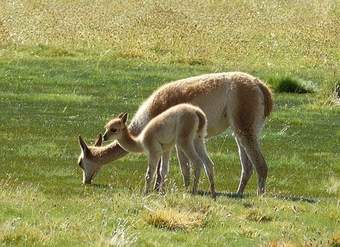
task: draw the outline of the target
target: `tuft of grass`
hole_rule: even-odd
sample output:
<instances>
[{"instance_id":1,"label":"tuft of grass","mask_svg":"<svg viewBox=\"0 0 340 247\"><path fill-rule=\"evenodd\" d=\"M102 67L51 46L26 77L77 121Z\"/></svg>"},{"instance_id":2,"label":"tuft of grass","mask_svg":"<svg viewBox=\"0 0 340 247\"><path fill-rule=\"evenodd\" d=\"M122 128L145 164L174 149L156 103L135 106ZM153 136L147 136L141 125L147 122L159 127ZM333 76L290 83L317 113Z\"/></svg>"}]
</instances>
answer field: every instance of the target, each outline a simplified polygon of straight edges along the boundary
<instances>
[{"instance_id":1,"label":"tuft of grass","mask_svg":"<svg viewBox=\"0 0 340 247\"><path fill-rule=\"evenodd\" d=\"M335 234L331 237L331 238L329 242L330 247L340 247L340 232L339 232Z\"/></svg>"},{"instance_id":2,"label":"tuft of grass","mask_svg":"<svg viewBox=\"0 0 340 247\"><path fill-rule=\"evenodd\" d=\"M49 237L44 234L43 230L39 229L33 225L31 225L22 222L21 218L16 218L0 224L0 243L10 246L26 246L45 245L49 242Z\"/></svg>"},{"instance_id":3,"label":"tuft of grass","mask_svg":"<svg viewBox=\"0 0 340 247\"><path fill-rule=\"evenodd\" d=\"M316 86L310 81L304 81L304 80L291 77L287 76L281 76L279 77L273 77L269 79L269 83L273 85L275 91L279 93L296 93L300 94L311 93L317 91Z\"/></svg>"},{"instance_id":4,"label":"tuft of grass","mask_svg":"<svg viewBox=\"0 0 340 247\"><path fill-rule=\"evenodd\" d=\"M144 216L144 220L149 224L154 226L158 228L165 229L173 231L178 230L182 230L186 231L198 227L204 226L206 215L200 212L183 211L170 208L171 209L163 209L149 210Z\"/></svg>"},{"instance_id":5,"label":"tuft of grass","mask_svg":"<svg viewBox=\"0 0 340 247\"><path fill-rule=\"evenodd\" d=\"M120 221L117 227L113 232L110 238L106 241L105 241L104 245L112 247L125 247L132 246L137 240L137 236L134 234L129 234L127 227L127 223L126 221L122 221L121 223Z\"/></svg>"},{"instance_id":6,"label":"tuft of grass","mask_svg":"<svg viewBox=\"0 0 340 247\"><path fill-rule=\"evenodd\" d=\"M329 181L327 184L327 192L332 194L339 195L340 195L340 179L336 177L331 177L330 176Z\"/></svg>"},{"instance_id":7,"label":"tuft of grass","mask_svg":"<svg viewBox=\"0 0 340 247\"><path fill-rule=\"evenodd\" d=\"M266 245L264 246L267 247L303 247L300 245L288 242L283 241L279 241L275 240L277 241L273 241Z\"/></svg>"},{"instance_id":8,"label":"tuft of grass","mask_svg":"<svg viewBox=\"0 0 340 247\"><path fill-rule=\"evenodd\" d=\"M261 211L254 209L252 209L246 216L245 218L250 221L255 221L253 222L262 223L271 222L273 220L273 216L270 215Z\"/></svg>"}]
</instances>

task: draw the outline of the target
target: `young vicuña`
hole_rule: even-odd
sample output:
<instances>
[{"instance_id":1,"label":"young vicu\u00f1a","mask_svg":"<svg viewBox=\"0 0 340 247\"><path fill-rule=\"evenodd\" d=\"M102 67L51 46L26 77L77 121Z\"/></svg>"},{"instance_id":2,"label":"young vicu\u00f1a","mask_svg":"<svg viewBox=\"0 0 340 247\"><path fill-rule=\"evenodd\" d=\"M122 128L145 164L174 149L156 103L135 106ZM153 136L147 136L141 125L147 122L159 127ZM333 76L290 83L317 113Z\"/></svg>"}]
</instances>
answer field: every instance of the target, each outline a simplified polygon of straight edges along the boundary
<instances>
[{"instance_id":1,"label":"young vicu\u00f1a","mask_svg":"<svg viewBox=\"0 0 340 247\"><path fill-rule=\"evenodd\" d=\"M171 151L175 144L179 150L183 152L190 161L193 166L194 170L193 194L197 193L197 189L201 168L204 167L210 183L211 196L215 197L215 192L213 163L208 156L204 142L204 139L207 134L207 120L203 111L197 107L189 104L179 104L168 109L151 120L144 128L138 136L133 136L128 129L126 124L127 118L127 113L123 113L109 121L105 126L106 130L103 136L103 140L117 140L120 146L129 152L143 152L147 154L148 158L148 167L145 179L145 194L149 193L159 160L161 160L160 169L160 180L159 189L163 191L164 182L168 171L169 162Z\"/></svg>"}]
</instances>

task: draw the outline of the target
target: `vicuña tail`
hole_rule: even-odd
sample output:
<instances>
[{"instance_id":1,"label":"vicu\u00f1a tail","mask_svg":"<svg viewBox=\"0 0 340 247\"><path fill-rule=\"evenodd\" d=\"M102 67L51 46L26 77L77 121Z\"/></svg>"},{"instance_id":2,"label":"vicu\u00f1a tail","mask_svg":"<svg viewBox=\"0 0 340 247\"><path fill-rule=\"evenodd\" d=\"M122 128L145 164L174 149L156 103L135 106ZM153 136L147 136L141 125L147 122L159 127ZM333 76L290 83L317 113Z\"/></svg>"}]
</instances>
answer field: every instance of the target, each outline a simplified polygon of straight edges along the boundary
<instances>
[{"instance_id":1,"label":"vicu\u00f1a tail","mask_svg":"<svg viewBox=\"0 0 340 247\"><path fill-rule=\"evenodd\" d=\"M273 106L273 102L271 90L264 84L259 81L258 85L262 92L264 96L264 102L265 106L264 111L264 116L267 117L269 116L272 111Z\"/></svg>"}]
</instances>

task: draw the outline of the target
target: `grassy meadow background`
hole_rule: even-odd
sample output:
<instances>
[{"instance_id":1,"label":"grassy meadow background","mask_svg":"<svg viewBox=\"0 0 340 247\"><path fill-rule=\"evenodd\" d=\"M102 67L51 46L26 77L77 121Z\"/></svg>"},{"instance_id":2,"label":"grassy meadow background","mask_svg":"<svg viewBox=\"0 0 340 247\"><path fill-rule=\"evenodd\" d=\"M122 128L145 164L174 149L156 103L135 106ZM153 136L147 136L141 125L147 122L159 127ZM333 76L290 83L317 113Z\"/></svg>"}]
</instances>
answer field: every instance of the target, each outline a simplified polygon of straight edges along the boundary
<instances>
[{"instance_id":1,"label":"grassy meadow background","mask_svg":"<svg viewBox=\"0 0 340 247\"><path fill-rule=\"evenodd\" d=\"M336 246L340 246L340 112L336 89L340 82L340 2L336 0L288 1L97 1L0 1L0 246ZM237 190L240 168L236 145L229 131L208 141L208 149L215 164L217 188L220 194L216 201L205 195L193 196L185 193L176 158L172 157L171 168L165 197L154 193L145 198L141 195L146 167L146 157L139 155L129 155L104 167L90 186L81 186L81 172L76 162L80 151L76 138L80 133L90 144L113 114L127 110L131 116L152 91L166 82L199 74L234 70L241 70L258 76L272 86L274 92L275 108L262 134L263 151L269 166L268 193L259 199L256 195L256 175L250 180L245 198L234 198L231 193ZM206 192L209 185L203 173L200 188ZM283 91L311 92L306 94L287 93Z\"/></svg>"}]
</instances>

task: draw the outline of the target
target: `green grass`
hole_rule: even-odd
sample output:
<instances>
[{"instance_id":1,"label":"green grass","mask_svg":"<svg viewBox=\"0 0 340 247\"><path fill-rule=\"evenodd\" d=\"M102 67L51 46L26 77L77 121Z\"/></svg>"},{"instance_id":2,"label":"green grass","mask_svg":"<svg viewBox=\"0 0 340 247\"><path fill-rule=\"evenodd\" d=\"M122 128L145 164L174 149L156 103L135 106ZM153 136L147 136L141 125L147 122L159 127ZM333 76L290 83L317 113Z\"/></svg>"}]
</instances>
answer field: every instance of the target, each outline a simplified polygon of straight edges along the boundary
<instances>
[{"instance_id":1,"label":"green grass","mask_svg":"<svg viewBox=\"0 0 340 247\"><path fill-rule=\"evenodd\" d=\"M17 56L0 58L0 168L0 245L7 246L160 246L279 246L284 244L294 246L326 246L339 244L340 224L339 198L340 194L340 111L338 107L316 105L314 95L275 94L275 109L263 132L262 140L264 153L269 165L268 192L262 199L255 196L256 178L251 179L245 199L233 198L230 192L237 190L240 168L236 145L229 131L210 140L207 148L215 163L217 188L221 193L215 202L209 196L192 196L185 193L176 158L172 157L166 196L154 194L144 198L141 193L146 167L146 156L130 155L103 168L91 186L81 186L81 173L76 161L80 151L77 141L78 134L83 135L88 142L93 142L96 135L112 115L122 111L134 113L142 101L158 86L168 81L214 71L214 66L151 63L140 59L98 59L86 55L47 57L28 55L18 51ZM207 191L208 180L202 175L200 189ZM265 75L259 71L256 75Z\"/></svg>"},{"instance_id":2,"label":"green grass","mask_svg":"<svg viewBox=\"0 0 340 247\"><path fill-rule=\"evenodd\" d=\"M1 1L0 22L0 246L272 246L340 246L340 113L337 86L340 80L340 2L332 0L270 1L204 1L155 1L68 1L28 0L19 2ZM205 73L235 70L245 71L257 76L270 84L274 91L275 108L262 134L263 151L269 165L268 192L262 199L255 196L256 176L250 180L245 198L234 198L232 194L237 188L240 170L237 148L230 131L210 139L207 149L215 163L217 189L221 193L216 201L205 195L193 196L185 193L176 158L171 159L171 169L165 197L155 194L145 197L141 195L146 167L146 156L130 155L103 168L91 186L81 186L81 172L76 162L80 151L77 141L79 133L91 143L113 114L124 111L133 114L141 103L154 89L168 81ZM208 180L202 175L200 189L207 191ZM285 94L291 92L314 91L307 94Z\"/></svg>"}]
</instances>

